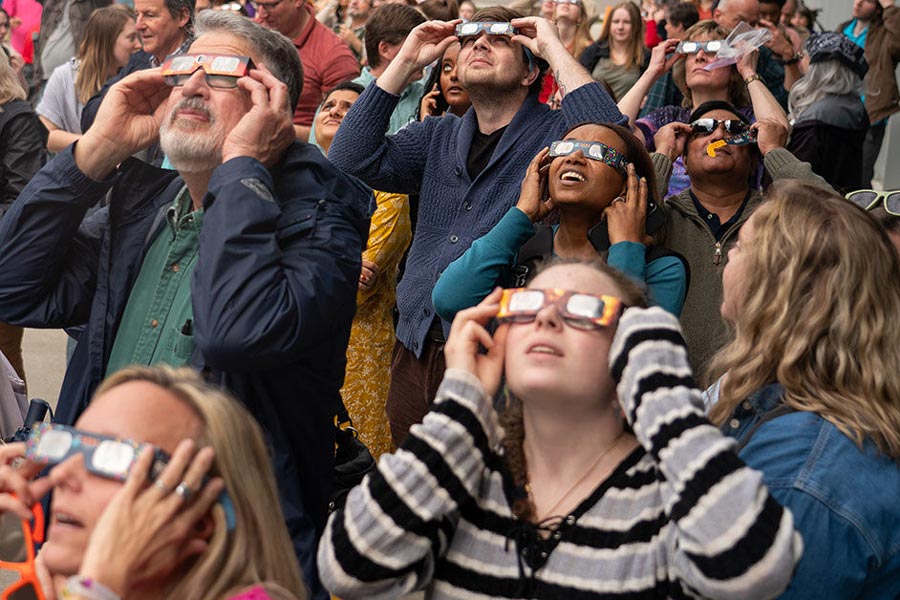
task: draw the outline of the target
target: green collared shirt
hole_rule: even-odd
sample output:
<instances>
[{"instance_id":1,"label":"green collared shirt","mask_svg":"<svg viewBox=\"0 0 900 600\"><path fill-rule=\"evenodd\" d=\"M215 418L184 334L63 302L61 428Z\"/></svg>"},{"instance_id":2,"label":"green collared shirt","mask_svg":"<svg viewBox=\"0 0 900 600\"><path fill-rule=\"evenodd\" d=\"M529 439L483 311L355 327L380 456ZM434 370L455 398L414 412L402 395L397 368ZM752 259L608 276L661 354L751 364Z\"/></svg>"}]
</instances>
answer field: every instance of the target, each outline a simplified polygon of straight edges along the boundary
<instances>
[{"instance_id":1,"label":"green collared shirt","mask_svg":"<svg viewBox=\"0 0 900 600\"><path fill-rule=\"evenodd\" d=\"M187 364L193 350L193 316L190 285L191 275L197 261L203 209L193 210L190 196L185 185L166 212L167 226L162 229L147 252L132 290L115 339L107 367L106 376L130 364L147 365L158 363L180 366Z\"/></svg>"}]
</instances>

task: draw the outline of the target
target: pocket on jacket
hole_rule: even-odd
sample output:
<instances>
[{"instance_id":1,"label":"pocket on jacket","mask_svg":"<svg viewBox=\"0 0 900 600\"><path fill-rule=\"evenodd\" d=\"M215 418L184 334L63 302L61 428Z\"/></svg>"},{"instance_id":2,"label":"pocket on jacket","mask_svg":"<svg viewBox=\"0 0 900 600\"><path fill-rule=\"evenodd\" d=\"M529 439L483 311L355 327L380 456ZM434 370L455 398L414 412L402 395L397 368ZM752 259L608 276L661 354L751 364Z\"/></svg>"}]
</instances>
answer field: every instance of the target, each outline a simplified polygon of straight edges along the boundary
<instances>
[{"instance_id":1,"label":"pocket on jacket","mask_svg":"<svg viewBox=\"0 0 900 600\"><path fill-rule=\"evenodd\" d=\"M175 343L173 349L173 354L178 358L183 360L185 365L189 362L195 346L193 335L186 335L180 332L176 332L175 337Z\"/></svg>"},{"instance_id":2,"label":"pocket on jacket","mask_svg":"<svg viewBox=\"0 0 900 600\"><path fill-rule=\"evenodd\" d=\"M283 216L279 222L276 232L277 241L281 242L299 235L310 235L315 227L317 219L317 206L296 211L291 214Z\"/></svg>"}]
</instances>

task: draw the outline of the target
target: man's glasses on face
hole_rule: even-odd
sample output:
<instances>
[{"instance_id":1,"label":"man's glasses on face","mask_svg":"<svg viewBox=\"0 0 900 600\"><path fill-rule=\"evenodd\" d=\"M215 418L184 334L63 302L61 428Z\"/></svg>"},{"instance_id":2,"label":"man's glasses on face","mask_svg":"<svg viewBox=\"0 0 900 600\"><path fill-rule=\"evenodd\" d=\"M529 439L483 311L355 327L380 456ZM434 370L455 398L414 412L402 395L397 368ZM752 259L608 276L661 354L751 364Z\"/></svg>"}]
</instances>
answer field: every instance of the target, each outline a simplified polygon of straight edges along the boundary
<instances>
[{"instance_id":1,"label":"man's glasses on face","mask_svg":"<svg viewBox=\"0 0 900 600\"><path fill-rule=\"evenodd\" d=\"M548 156L552 158L566 156L568 156L580 150L585 158L601 162L613 167L624 176L627 174L626 168L629 163L625 157L614 149L603 143L575 140L560 140L552 142Z\"/></svg>"},{"instance_id":2,"label":"man's glasses on face","mask_svg":"<svg viewBox=\"0 0 900 600\"><path fill-rule=\"evenodd\" d=\"M500 306L496 318L499 323L529 323L534 321L545 306L554 305L564 323L574 328L584 330L601 329L612 325L624 307L622 301L612 296L587 294L560 289L545 289L516 288L504 289L500 301Z\"/></svg>"},{"instance_id":3,"label":"man's glasses on face","mask_svg":"<svg viewBox=\"0 0 900 600\"><path fill-rule=\"evenodd\" d=\"M713 53L717 52L724 47L725 43L724 40L713 40L709 41L683 41L679 43L675 50L676 53L683 54L694 54L702 50L707 53Z\"/></svg>"},{"instance_id":4,"label":"man's glasses on face","mask_svg":"<svg viewBox=\"0 0 900 600\"><path fill-rule=\"evenodd\" d=\"M737 135L746 132L749 127L745 122L737 119L721 120L710 118L702 118L696 120L690 124L693 134L709 135L716 131L720 125L724 125L726 133L733 135Z\"/></svg>"},{"instance_id":5,"label":"man's glasses on face","mask_svg":"<svg viewBox=\"0 0 900 600\"><path fill-rule=\"evenodd\" d=\"M250 58L246 56L207 54L181 54L168 56L161 66L161 72L167 85L175 87L183 86L198 69L202 69L207 85L213 88L226 89L236 89L238 79L247 75L255 66Z\"/></svg>"}]
</instances>

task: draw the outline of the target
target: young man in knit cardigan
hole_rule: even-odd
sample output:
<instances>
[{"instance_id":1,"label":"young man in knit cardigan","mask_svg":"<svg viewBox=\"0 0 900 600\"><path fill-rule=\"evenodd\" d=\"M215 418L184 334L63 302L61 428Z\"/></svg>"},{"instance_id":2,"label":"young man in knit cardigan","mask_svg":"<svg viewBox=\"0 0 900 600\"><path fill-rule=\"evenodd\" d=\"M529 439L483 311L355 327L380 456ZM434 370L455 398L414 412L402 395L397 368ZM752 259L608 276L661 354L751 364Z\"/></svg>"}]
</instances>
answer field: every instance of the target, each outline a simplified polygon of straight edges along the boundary
<instances>
[{"instance_id":1,"label":"young man in knit cardigan","mask_svg":"<svg viewBox=\"0 0 900 600\"><path fill-rule=\"evenodd\" d=\"M574 125L588 121L625 123L613 100L564 47L552 22L534 17L525 17L506 7L491 7L477 12L474 22L510 22L517 32L510 36L480 34L463 39L458 61L458 75L474 106L464 117L446 116L411 124L394 136L385 135L390 116L409 77L440 58L446 48L456 41L455 28L460 21L428 21L413 30L388 68L351 108L333 142L328 159L377 190L419 195L420 205L411 249L397 292L399 319L387 409L395 444L400 445L412 424L419 422L426 413L444 373L443 343L450 324L437 317L431 302L432 289L443 269L492 228L516 201L527 166L537 152L559 138ZM537 99L542 79L542 65L548 65L563 94L562 110L553 111Z\"/></svg>"}]
</instances>

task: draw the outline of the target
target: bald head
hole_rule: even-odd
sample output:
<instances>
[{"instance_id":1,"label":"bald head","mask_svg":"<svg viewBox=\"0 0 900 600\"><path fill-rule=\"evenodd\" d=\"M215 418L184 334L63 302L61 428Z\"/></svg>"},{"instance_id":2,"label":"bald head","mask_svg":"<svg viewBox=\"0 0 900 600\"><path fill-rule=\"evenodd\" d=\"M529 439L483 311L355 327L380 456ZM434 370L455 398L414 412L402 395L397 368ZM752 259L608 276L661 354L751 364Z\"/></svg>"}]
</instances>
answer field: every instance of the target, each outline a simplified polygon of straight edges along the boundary
<instances>
[{"instance_id":1,"label":"bald head","mask_svg":"<svg viewBox=\"0 0 900 600\"><path fill-rule=\"evenodd\" d=\"M754 27L758 24L760 12L759 4L758 0L721 0L714 12L714 20L723 27L730 30L738 25L742 21Z\"/></svg>"}]
</instances>

